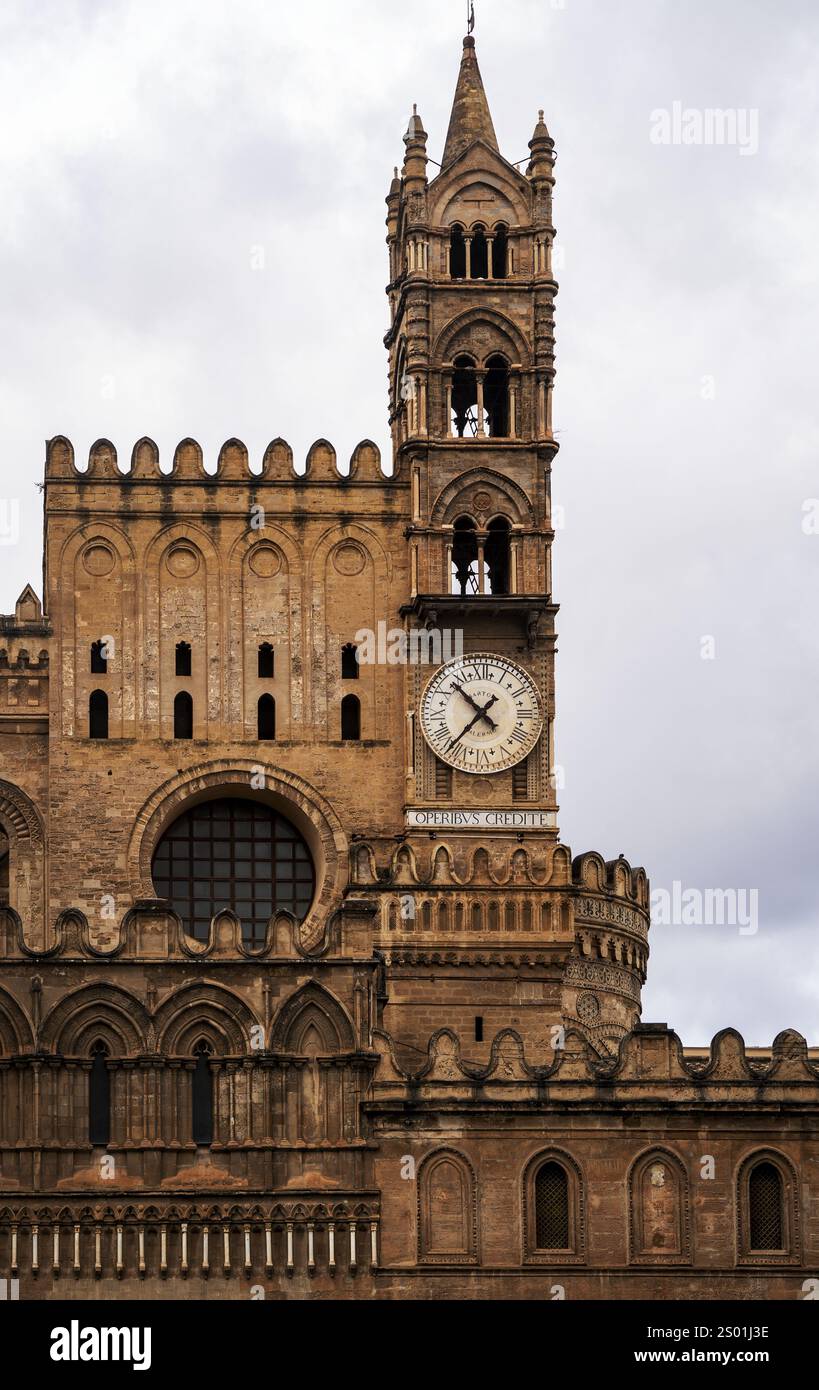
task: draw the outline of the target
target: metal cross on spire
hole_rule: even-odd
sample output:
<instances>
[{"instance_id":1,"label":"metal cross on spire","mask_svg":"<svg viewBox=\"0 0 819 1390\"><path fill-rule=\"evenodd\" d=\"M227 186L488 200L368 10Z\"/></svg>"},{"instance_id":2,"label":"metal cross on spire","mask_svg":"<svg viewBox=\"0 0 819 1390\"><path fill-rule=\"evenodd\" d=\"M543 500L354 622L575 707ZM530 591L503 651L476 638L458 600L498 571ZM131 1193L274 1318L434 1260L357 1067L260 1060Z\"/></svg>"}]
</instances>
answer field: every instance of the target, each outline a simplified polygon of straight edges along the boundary
<instances>
[{"instance_id":1,"label":"metal cross on spire","mask_svg":"<svg viewBox=\"0 0 819 1390\"><path fill-rule=\"evenodd\" d=\"M475 21L474 4L473 0L468 0L467 8L468 10L468 28L467 32L471 35L475 27Z\"/></svg>"}]
</instances>

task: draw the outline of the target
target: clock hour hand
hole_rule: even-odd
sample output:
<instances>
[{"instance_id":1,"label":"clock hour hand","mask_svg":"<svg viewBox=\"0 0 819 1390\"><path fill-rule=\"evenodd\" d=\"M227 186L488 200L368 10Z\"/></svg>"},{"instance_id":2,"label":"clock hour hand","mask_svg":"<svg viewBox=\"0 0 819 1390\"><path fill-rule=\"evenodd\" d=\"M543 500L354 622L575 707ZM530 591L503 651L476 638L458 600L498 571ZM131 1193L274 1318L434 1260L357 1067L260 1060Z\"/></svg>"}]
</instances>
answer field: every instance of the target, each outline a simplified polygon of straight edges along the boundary
<instances>
[{"instance_id":1,"label":"clock hour hand","mask_svg":"<svg viewBox=\"0 0 819 1390\"><path fill-rule=\"evenodd\" d=\"M478 704L459 683L453 681L452 688L457 691L472 708L481 715L493 730L497 728L497 723L485 712L495 700L498 697L493 697L485 707L481 708Z\"/></svg>"},{"instance_id":2,"label":"clock hour hand","mask_svg":"<svg viewBox=\"0 0 819 1390\"><path fill-rule=\"evenodd\" d=\"M478 707L477 712L473 718L461 732L450 743L446 751L449 752L472 727L477 723L479 719L487 717L486 712L497 700L498 696L493 696L483 708Z\"/></svg>"}]
</instances>

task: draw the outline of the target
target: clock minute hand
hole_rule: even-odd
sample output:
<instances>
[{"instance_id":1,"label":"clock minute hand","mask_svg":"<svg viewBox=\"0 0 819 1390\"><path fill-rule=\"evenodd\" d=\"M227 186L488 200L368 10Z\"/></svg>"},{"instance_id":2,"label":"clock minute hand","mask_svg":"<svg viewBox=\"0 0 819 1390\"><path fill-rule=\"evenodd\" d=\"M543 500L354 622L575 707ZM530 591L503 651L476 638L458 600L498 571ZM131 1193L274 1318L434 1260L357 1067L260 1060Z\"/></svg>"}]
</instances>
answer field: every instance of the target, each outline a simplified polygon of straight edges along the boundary
<instances>
[{"instance_id":1,"label":"clock minute hand","mask_svg":"<svg viewBox=\"0 0 819 1390\"><path fill-rule=\"evenodd\" d=\"M473 718L461 732L461 733L450 742L446 751L449 752L472 727L477 723L480 718L486 718L486 712L497 700L498 696L493 696L487 703L485 707L479 709Z\"/></svg>"},{"instance_id":2,"label":"clock minute hand","mask_svg":"<svg viewBox=\"0 0 819 1390\"><path fill-rule=\"evenodd\" d=\"M493 697L483 709L476 702L459 683L453 681L452 688L458 691L464 699L475 711L479 712L492 729L497 728L497 723L485 712L498 697Z\"/></svg>"}]
</instances>

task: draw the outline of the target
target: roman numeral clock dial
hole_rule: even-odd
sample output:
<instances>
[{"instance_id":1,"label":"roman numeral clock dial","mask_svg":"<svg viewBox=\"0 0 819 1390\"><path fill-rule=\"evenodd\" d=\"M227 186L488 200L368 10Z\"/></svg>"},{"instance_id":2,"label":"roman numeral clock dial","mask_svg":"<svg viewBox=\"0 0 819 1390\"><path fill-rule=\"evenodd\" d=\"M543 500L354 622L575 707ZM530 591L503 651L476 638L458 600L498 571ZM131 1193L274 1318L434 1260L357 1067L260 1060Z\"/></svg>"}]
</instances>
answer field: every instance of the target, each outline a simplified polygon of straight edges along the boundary
<instances>
[{"instance_id":1,"label":"roman numeral clock dial","mask_svg":"<svg viewBox=\"0 0 819 1390\"><path fill-rule=\"evenodd\" d=\"M420 718L424 737L437 757L454 768L472 774L489 774L507 770L525 758L538 742L543 725L540 697L536 686L529 674L515 663L503 657L487 653L475 653L446 662L430 679L421 697Z\"/></svg>"}]
</instances>

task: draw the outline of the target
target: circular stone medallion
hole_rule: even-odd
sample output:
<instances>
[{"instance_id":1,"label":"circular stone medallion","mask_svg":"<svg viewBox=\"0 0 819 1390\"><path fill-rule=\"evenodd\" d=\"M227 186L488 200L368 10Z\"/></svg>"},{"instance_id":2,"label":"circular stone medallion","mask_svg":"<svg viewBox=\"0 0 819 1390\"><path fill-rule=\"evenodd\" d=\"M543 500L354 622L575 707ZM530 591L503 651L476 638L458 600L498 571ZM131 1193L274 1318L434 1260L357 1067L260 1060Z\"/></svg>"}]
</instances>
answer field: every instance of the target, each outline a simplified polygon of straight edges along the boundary
<instances>
[{"instance_id":1,"label":"circular stone medallion","mask_svg":"<svg viewBox=\"0 0 819 1390\"><path fill-rule=\"evenodd\" d=\"M174 547L169 553L166 560L167 567L171 574L178 578L188 578L195 574L199 567L199 558L197 554L190 546L180 545Z\"/></svg>"},{"instance_id":2,"label":"circular stone medallion","mask_svg":"<svg viewBox=\"0 0 819 1390\"><path fill-rule=\"evenodd\" d=\"M85 550L82 559L83 566L87 573L95 577L102 577L110 573L114 569L115 559L112 550L106 545L97 543L90 546Z\"/></svg>"}]
</instances>

